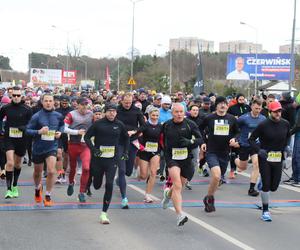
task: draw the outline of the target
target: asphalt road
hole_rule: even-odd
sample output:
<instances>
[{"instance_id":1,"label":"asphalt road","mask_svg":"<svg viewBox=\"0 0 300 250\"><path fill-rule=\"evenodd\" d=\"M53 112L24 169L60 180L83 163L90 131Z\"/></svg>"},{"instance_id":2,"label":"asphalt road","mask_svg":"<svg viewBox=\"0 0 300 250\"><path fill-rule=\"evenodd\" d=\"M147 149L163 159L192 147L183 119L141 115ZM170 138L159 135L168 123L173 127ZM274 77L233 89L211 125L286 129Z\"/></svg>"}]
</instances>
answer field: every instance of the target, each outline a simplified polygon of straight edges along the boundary
<instances>
[{"instance_id":1,"label":"asphalt road","mask_svg":"<svg viewBox=\"0 0 300 250\"><path fill-rule=\"evenodd\" d=\"M56 185L53 193L54 207L50 209L36 206L33 201L34 187L32 183L32 167L24 166L20 179L20 198L10 200L0 199L0 249L6 250L15 249L90 249L197 249L299 249L298 240L300 220L300 188L282 185L277 192L270 195L273 201L271 210L273 221L269 223L260 220L260 198L249 197L247 193L249 180L247 176L240 175L232 182L221 186L216 195L217 212L210 214L205 213L201 201L207 192L208 180L195 174L192 185L192 191L184 190L183 197L184 210L190 220L182 227L176 227L176 215L171 206L166 210L161 209L160 200L150 205L143 203L144 182L137 182L134 178L129 178L128 196L131 207L128 211L120 209L121 196L117 186L114 186L113 200L108 214L111 221L111 225L101 225L98 220L101 210L101 205L103 194L102 188L98 191L92 190L93 194L84 205L78 203L76 193L79 187L77 185L73 197L66 196L67 185ZM158 200L162 199L162 185L158 182L155 187L153 194ZM1 196L4 197L5 189L5 182L0 183Z\"/></svg>"}]
</instances>

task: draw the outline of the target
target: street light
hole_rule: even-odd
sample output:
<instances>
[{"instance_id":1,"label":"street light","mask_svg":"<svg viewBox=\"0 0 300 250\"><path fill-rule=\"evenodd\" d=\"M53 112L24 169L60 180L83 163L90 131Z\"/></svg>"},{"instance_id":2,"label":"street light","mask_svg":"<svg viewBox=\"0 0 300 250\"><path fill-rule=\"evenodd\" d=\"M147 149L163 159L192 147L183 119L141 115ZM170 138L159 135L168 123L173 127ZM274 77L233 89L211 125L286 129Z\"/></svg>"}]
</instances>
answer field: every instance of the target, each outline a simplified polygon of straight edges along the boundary
<instances>
[{"instance_id":1,"label":"street light","mask_svg":"<svg viewBox=\"0 0 300 250\"><path fill-rule=\"evenodd\" d=\"M294 66L295 53L294 48L295 44L295 40L296 18L296 0L294 0L294 15L293 22L292 33L291 50L291 65L290 69L289 84L289 92L290 92L292 88L293 76L294 69L295 65Z\"/></svg>"},{"instance_id":2,"label":"street light","mask_svg":"<svg viewBox=\"0 0 300 250\"><path fill-rule=\"evenodd\" d=\"M68 84L69 63L69 34L72 32L79 30L80 29L66 30L61 28L56 26L57 25L51 25L52 28L57 29L65 33L66 33L67 39L67 51L66 66L67 75L66 78L66 83Z\"/></svg>"},{"instance_id":3,"label":"street light","mask_svg":"<svg viewBox=\"0 0 300 250\"><path fill-rule=\"evenodd\" d=\"M85 80L87 80L87 61L84 60L80 58L77 58L77 60L83 62L85 65Z\"/></svg>"},{"instance_id":4,"label":"street light","mask_svg":"<svg viewBox=\"0 0 300 250\"><path fill-rule=\"evenodd\" d=\"M258 54L257 50L258 40L258 29L255 27L251 25L241 21L240 23L241 25L245 25L254 30L255 32L255 57L256 61L255 66L255 95L257 95L257 88L258 90L257 81L257 60Z\"/></svg>"},{"instance_id":5,"label":"street light","mask_svg":"<svg viewBox=\"0 0 300 250\"><path fill-rule=\"evenodd\" d=\"M169 49L168 48L169 52L169 93L171 96L172 90L172 51ZM157 44L157 46L164 46L161 44Z\"/></svg>"},{"instance_id":6,"label":"street light","mask_svg":"<svg viewBox=\"0 0 300 250\"><path fill-rule=\"evenodd\" d=\"M132 3L132 14L133 12L132 17L132 40L131 57L131 80L133 77L133 70L134 54L134 35L135 13L135 4L144 0L130 0ZM131 91L132 89L132 84L131 86Z\"/></svg>"}]
</instances>

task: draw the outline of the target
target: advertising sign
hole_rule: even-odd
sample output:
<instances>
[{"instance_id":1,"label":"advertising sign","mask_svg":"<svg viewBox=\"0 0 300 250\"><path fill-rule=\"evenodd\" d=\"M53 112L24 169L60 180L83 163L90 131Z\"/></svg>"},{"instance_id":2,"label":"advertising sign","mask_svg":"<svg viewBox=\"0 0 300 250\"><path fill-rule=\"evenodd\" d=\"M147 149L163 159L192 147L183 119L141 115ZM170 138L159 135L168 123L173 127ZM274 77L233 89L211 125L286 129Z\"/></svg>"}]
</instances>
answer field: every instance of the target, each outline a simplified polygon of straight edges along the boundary
<instances>
[{"instance_id":1,"label":"advertising sign","mask_svg":"<svg viewBox=\"0 0 300 250\"><path fill-rule=\"evenodd\" d=\"M63 70L62 73L62 83L67 84L76 84L76 70L71 70L67 71Z\"/></svg>"},{"instance_id":2,"label":"advertising sign","mask_svg":"<svg viewBox=\"0 0 300 250\"><path fill-rule=\"evenodd\" d=\"M256 71L257 73L257 80L289 80L290 76L291 60L290 54L257 54L257 59L255 54L229 54L227 60L227 69L226 80L255 80Z\"/></svg>"},{"instance_id":3,"label":"advertising sign","mask_svg":"<svg viewBox=\"0 0 300 250\"><path fill-rule=\"evenodd\" d=\"M62 72L61 70L53 69L45 69L35 68L31 68L30 73L30 82L31 82L36 86L47 85L49 84L54 85L58 85L62 83Z\"/></svg>"}]
</instances>

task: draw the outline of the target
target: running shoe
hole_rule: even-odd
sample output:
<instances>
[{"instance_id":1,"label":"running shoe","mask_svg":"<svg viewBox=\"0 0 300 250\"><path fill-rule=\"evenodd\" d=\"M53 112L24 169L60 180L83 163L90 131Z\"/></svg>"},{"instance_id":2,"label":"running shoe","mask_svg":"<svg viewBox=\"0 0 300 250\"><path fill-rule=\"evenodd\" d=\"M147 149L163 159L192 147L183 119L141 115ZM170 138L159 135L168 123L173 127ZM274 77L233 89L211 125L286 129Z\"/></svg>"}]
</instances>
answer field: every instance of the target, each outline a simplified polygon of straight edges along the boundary
<instances>
[{"instance_id":1,"label":"running shoe","mask_svg":"<svg viewBox=\"0 0 300 250\"><path fill-rule=\"evenodd\" d=\"M11 189L13 196L13 198L18 198L19 197L19 193L18 188L17 186L12 186L12 189Z\"/></svg>"},{"instance_id":2,"label":"running shoe","mask_svg":"<svg viewBox=\"0 0 300 250\"><path fill-rule=\"evenodd\" d=\"M92 192L91 192L90 188L87 188L87 190L86 194L90 197L92 196Z\"/></svg>"},{"instance_id":3,"label":"running shoe","mask_svg":"<svg viewBox=\"0 0 300 250\"><path fill-rule=\"evenodd\" d=\"M46 195L43 202L44 202L44 206L46 207L50 207L53 206L53 201L52 201L50 196L48 195Z\"/></svg>"},{"instance_id":4,"label":"running shoe","mask_svg":"<svg viewBox=\"0 0 300 250\"><path fill-rule=\"evenodd\" d=\"M203 173L203 168L198 167L197 171L199 175L200 176L204 176Z\"/></svg>"},{"instance_id":5,"label":"running shoe","mask_svg":"<svg viewBox=\"0 0 300 250\"><path fill-rule=\"evenodd\" d=\"M69 183L67 190L67 194L68 196L72 196L74 192L74 183L70 184Z\"/></svg>"},{"instance_id":6,"label":"running shoe","mask_svg":"<svg viewBox=\"0 0 300 250\"><path fill-rule=\"evenodd\" d=\"M192 187L189 181L188 180L185 184L185 188L188 190L192 190Z\"/></svg>"},{"instance_id":7,"label":"running shoe","mask_svg":"<svg viewBox=\"0 0 300 250\"><path fill-rule=\"evenodd\" d=\"M153 200L150 196L149 194L146 194L144 198L144 202L147 203L152 203L153 201Z\"/></svg>"},{"instance_id":8,"label":"running shoe","mask_svg":"<svg viewBox=\"0 0 300 250\"><path fill-rule=\"evenodd\" d=\"M32 166L32 162L33 161L29 160L28 165L28 167L31 167Z\"/></svg>"},{"instance_id":9,"label":"running shoe","mask_svg":"<svg viewBox=\"0 0 300 250\"><path fill-rule=\"evenodd\" d=\"M203 202L205 206L205 212L209 212L208 213L216 211L214 204L214 197L212 196L208 196L208 195L204 197Z\"/></svg>"},{"instance_id":10,"label":"running shoe","mask_svg":"<svg viewBox=\"0 0 300 250\"><path fill-rule=\"evenodd\" d=\"M269 211L264 211L262 214L261 218L263 221L270 222L272 221L271 215Z\"/></svg>"},{"instance_id":11,"label":"running shoe","mask_svg":"<svg viewBox=\"0 0 300 250\"><path fill-rule=\"evenodd\" d=\"M209 177L209 173L207 169L204 169L203 172L203 177Z\"/></svg>"},{"instance_id":12,"label":"running shoe","mask_svg":"<svg viewBox=\"0 0 300 250\"><path fill-rule=\"evenodd\" d=\"M293 178L289 178L289 179L282 182L287 185L292 185L294 182Z\"/></svg>"},{"instance_id":13,"label":"running shoe","mask_svg":"<svg viewBox=\"0 0 300 250\"><path fill-rule=\"evenodd\" d=\"M169 198L169 193L170 189L166 188L163 193L163 197L162 204L163 209L167 209L168 207L169 202L171 198L170 196Z\"/></svg>"},{"instance_id":14,"label":"running shoe","mask_svg":"<svg viewBox=\"0 0 300 250\"><path fill-rule=\"evenodd\" d=\"M110 224L110 222L107 216L107 213L106 212L102 212L100 216L100 223L103 224Z\"/></svg>"},{"instance_id":15,"label":"running shoe","mask_svg":"<svg viewBox=\"0 0 300 250\"><path fill-rule=\"evenodd\" d=\"M11 190L7 190L5 195L5 199L10 199L14 197L12 191Z\"/></svg>"},{"instance_id":16,"label":"running shoe","mask_svg":"<svg viewBox=\"0 0 300 250\"><path fill-rule=\"evenodd\" d=\"M4 169L0 171L0 177L3 181L5 179L6 175L6 173Z\"/></svg>"},{"instance_id":17,"label":"running shoe","mask_svg":"<svg viewBox=\"0 0 300 250\"><path fill-rule=\"evenodd\" d=\"M300 183L295 181L293 184L292 182L292 186L296 187L300 187Z\"/></svg>"},{"instance_id":18,"label":"running shoe","mask_svg":"<svg viewBox=\"0 0 300 250\"><path fill-rule=\"evenodd\" d=\"M41 185L40 189L36 189L35 192L35 197L34 198L36 203L41 203L43 198L42 197L42 192L43 188Z\"/></svg>"},{"instance_id":19,"label":"running shoe","mask_svg":"<svg viewBox=\"0 0 300 250\"><path fill-rule=\"evenodd\" d=\"M179 216L178 214L177 221L177 226L182 226L188 221L188 217L184 215L180 214Z\"/></svg>"},{"instance_id":20,"label":"running shoe","mask_svg":"<svg viewBox=\"0 0 300 250\"><path fill-rule=\"evenodd\" d=\"M166 181L164 180L166 179L164 175L160 175L160 182Z\"/></svg>"},{"instance_id":21,"label":"running shoe","mask_svg":"<svg viewBox=\"0 0 300 250\"><path fill-rule=\"evenodd\" d=\"M78 195L78 199L80 203L85 203L86 201L84 193L79 193Z\"/></svg>"},{"instance_id":22,"label":"running shoe","mask_svg":"<svg viewBox=\"0 0 300 250\"><path fill-rule=\"evenodd\" d=\"M234 171L230 171L229 176L228 178L231 179L235 179L236 177Z\"/></svg>"},{"instance_id":23,"label":"running shoe","mask_svg":"<svg viewBox=\"0 0 300 250\"><path fill-rule=\"evenodd\" d=\"M259 192L254 189L249 189L248 191L248 195L253 197L257 197L259 194Z\"/></svg>"},{"instance_id":24,"label":"running shoe","mask_svg":"<svg viewBox=\"0 0 300 250\"><path fill-rule=\"evenodd\" d=\"M63 184L67 182L66 178L64 177L66 176L62 176L61 179L61 183Z\"/></svg>"},{"instance_id":25,"label":"running shoe","mask_svg":"<svg viewBox=\"0 0 300 250\"><path fill-rule=\"evenodd\" d=\"M56 184L62 184L61 177L60 175L59 175L56 180L55 183Z\"/></svg>"},{"instance_id":26,"label":"running shoe","mask_svg":"<svg viewBox=\"0 0 300 250\"><path fill-rule=\"evenodd\" d=\"M123 199L122 199L121 203L122 209L128 209L129 208L128 203L128 198L126 197Z\"/></svg>"}]
</instances>

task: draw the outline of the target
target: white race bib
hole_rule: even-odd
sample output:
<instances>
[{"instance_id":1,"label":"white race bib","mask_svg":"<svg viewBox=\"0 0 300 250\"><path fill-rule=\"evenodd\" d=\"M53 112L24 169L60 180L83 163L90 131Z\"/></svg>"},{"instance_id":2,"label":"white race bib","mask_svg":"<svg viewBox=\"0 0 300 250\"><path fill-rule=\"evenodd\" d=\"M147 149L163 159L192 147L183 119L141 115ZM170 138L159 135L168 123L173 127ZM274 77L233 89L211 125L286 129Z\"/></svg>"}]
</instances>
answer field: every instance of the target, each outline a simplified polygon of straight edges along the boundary
<instances>
[{"instance_id":1,"label":"white race bib","mask_svg":"<svg viewBox=\"0 0 300 250\"><path fill-rule=\"evenodd\" d=\"M214 135L227 136L229 135L229 124L224 124L224 120L219 120L221 121L215 120L214 129Z\"/></svg>"},{"instance_id":2,"label":"white race bib","mask_svg":"<svg viewBox=\"0 0 300 250\"><path fill-rule=\"evenodd\" d=\"M152 152L154 153L158 151L158 143L152 142L146 142L145 149L146 152Z\"/></svg>"},{"instance_id":3,"label":"white race bib","mask_svg":"<svg viewBox=\"0 0 300 250\"><path fill-rule=\"evenodd\" d=\"M47 134L45 134L41 135L41 140L48 141L54 141L55 137L55 132L57 131L53 130L49 130Z\"/></svg>"},{"instance_id":4,"label":"white race bib","mask_svg":"<svg viewBox=\"0 0 300 250\"><path fill-rule=\"evenodd\" d=\"M270 162L281 162L282 158L282 153L279 151L270 151L269 153L268 151L268 156L267 161Z\"/></svg>"},{"instance_id":5,"label":"white race bib","mask_svg":"<svg viewBox=\"0 0 300 250\"><path fill-rule=\"evenodd\" d=\"M185 146L185 148L172 148L172 159L175 160L183 160L187 159L188 155L188 150Z\"/></svg>"},{"instance_id":6,"label":"white race bib","mask_svg":"<svg viewBox=\"0 0 300 250\"><path fill-rule=\"evenodd\" d=\"M115 146L100 146L100 150L102 153L101 158L113 158L115 155Z\"/></svg>"},{"instance_id":7,"label":"white race bib","mask_svg":"<svg viewBox=\"0 0 300 250\"><path fill-rule=\"evenodd\" d=\"M10 127L9 130L9 137L14 138L22 138L23 136L23 132L21 131L17 128Z\"/></svg>"}]
</instances>

